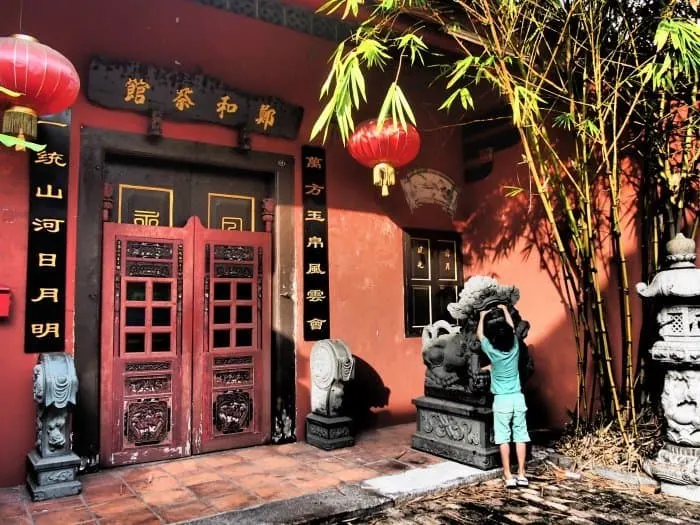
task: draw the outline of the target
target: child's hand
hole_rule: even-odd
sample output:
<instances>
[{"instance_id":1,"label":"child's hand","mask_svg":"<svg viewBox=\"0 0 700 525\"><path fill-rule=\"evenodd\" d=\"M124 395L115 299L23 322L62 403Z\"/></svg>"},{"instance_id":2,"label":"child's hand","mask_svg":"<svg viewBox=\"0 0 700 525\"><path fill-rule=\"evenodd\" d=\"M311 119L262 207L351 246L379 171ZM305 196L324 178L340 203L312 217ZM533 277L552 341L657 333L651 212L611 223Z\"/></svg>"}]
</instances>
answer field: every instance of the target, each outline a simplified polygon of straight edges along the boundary
<instances>
[{"instance_id":1,"label":"child's hand","mask_svg":"<svg viewBox=\"0 0 700 525\"><path fill-rule=\"evenodd\" d=\"M498 308L504 311L507 311L507 307L505 305L501 304L500 305L499 303Z\"/></svg>"}]
</instances>

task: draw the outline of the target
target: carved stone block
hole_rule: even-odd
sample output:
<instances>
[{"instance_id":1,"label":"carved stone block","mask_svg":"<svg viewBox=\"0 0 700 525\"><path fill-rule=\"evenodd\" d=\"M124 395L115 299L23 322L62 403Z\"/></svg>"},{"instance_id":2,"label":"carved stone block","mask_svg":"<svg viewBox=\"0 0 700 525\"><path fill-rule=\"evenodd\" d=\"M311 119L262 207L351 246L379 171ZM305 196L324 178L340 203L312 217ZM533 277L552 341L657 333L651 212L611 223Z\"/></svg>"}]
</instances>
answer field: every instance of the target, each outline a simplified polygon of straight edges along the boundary
<instances>
[{"instance_id":1,"label":"carved stone block","mask_svg":"<svg viewBox=\"0 0 700 525\"><path fill-rule=\"evenodd\" d=\"M312 445L325 450L331 450L355 445L354 441L352 423L352 419L348 417L342 416L329 417L313 413L306 417L306 442Z\"/></svg>"},{"instance_id":2,"label":"carved stone block","mask_svg":"<svg viewBox=\"0 0 700 525\"><path fill-rule=\"evenodd\" d=\"M492 410L487 407L454 402L430 397L423 397L412 400L418 411L417 430L412 437L412 448L485 470L495 468L500 465L498 446L493 443L493 422Z\"/></svg>"},{"instance_id":3,"label":"carved stone block","mask_svg":"<svg viewBox=\"0 0 700 525\"><path fill-rule=\"evenodd\" d=\"M78 494L81 490L81 483L75 479L81 462L79 457L71 451L70 407L75 405L78 383L72 356L68 354L41 354L37 364L34 368L34 398L37 405L37 435L35 447L27 456L28 464L27 486L33 500L37 501Z\"/></svg>"}]
</instances>

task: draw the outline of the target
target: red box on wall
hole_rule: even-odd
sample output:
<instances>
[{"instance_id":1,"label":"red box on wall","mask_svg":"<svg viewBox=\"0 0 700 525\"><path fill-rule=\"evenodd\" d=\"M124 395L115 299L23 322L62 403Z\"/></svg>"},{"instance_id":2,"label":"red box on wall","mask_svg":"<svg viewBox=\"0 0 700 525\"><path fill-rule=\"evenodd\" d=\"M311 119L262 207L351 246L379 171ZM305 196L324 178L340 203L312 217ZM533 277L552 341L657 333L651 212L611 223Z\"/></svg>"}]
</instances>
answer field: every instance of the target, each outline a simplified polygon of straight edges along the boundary
<instances>
[{"instance_id":1,"label":"red box on wall","mask_svg":"<svg viewBox=\"0 0 700 525\"><path fill-rule=\"evenodd\" d=\"M10 314L11 298L11 293L10 289L6 287L0 286L0 319L4 318L8 318Z\"/></svg>"}]
</instances>

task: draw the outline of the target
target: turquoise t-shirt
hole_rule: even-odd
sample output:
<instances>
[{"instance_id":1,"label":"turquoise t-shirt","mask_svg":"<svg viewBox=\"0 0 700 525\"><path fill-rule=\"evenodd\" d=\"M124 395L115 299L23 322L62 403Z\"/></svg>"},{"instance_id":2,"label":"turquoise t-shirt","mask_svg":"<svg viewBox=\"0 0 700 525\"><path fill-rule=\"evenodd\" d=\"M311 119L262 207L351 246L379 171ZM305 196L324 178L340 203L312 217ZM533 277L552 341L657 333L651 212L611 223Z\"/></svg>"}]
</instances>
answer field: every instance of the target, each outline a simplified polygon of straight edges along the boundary
<instances>
[{"instance_id":1,"label":"turquoise t-shirt","mask_svg":"<svg viewBox=\"0 0 700 525\"><path fill-rule=\"evenodd\" d=\"M521 391L521 386L519 374L519 345L516 337L513 349L509 352L503 352L494 348L486 336L481 339L481 348L491 361L492 368L490 373L491 381L491 392L498 395L520 393Z\"/></svg>"}]
</instances>

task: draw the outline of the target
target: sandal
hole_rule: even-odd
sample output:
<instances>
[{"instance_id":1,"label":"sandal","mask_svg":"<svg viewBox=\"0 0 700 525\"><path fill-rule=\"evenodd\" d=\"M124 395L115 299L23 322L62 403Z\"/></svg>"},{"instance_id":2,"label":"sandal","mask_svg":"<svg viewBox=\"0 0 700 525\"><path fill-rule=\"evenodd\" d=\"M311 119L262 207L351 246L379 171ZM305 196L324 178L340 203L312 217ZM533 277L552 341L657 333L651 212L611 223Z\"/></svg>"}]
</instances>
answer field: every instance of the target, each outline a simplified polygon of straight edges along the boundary
<instances>
[{"instance_id":1,"label":"sandal","mask_svg":"<svg viewBox=\"0 0 700 525\"><path fill-rule=\"evenodd\" d=\"M515 478L511 477L510 478L504 479L505 487L505 488L509 489L516 488L517 486L517 482Z\"/></svg>"},{"instance_id":2,"label":"sandal","mask_svg":"<svg viewBox=\"0 0 700 525\"><path fill-rule=\"evenodd\" d=\"M525 487L529 486L529 482L527 478L524 476L518 476L516 479L516 484L521 487Z\"/></svg>"}]
</instances>

